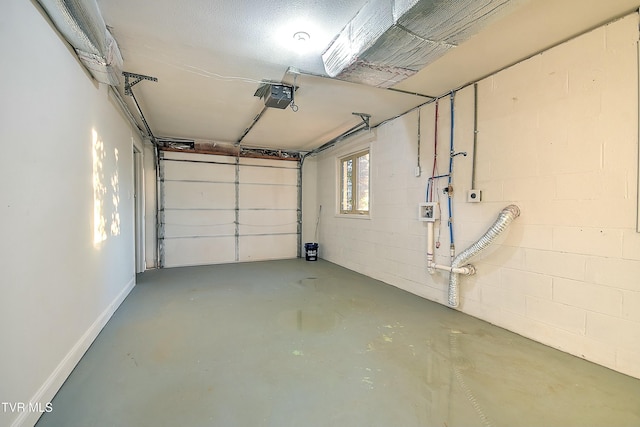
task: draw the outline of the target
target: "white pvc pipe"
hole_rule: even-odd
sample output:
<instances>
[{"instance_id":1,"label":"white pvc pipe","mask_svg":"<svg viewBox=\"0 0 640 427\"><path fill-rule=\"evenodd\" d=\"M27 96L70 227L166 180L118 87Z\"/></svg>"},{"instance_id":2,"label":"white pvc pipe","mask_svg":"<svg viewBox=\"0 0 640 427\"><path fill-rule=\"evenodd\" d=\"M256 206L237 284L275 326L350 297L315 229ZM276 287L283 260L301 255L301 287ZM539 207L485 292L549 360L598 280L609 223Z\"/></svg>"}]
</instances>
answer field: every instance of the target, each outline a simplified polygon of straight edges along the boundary
<instances>
[{"instance_id":1,"label":"white pvc pipe","mask_svg":"<svg viewBox=\"0 0 640 427\"><path fill-rule=\"evenodd\" d=\"M455 273L456 274L471 275L475 274L475 268L473 265L469 264L459 267L455 267L443 265L432 263L431 266L434 269L436 269Z\"/></svg>"},{"instance_id":2,"label":"white pvc pipe","mask_svg":"<svg viewBox=\"0 0 640 427\"><path fill-rule=\"evenodd\" d=\"M427 222L427 268L429 273L431 274L435 273L435 268L433 267L434 259L434 222Z\"/></svg>"},{"instance_id":3,"label":"white pvc pipe","mask_svg":"<svg viewBox=\"0 0 640 427\"><path fill-rule=\"evenodd\" d=\"M427 222L427 269L430 274L434 274L438 270L453 272L457 274L472 275L475 273L475 268L471 265L467 265L458 267L454 267L436 264L434 258L434 222Z\"/></svg>"}]
</instances>

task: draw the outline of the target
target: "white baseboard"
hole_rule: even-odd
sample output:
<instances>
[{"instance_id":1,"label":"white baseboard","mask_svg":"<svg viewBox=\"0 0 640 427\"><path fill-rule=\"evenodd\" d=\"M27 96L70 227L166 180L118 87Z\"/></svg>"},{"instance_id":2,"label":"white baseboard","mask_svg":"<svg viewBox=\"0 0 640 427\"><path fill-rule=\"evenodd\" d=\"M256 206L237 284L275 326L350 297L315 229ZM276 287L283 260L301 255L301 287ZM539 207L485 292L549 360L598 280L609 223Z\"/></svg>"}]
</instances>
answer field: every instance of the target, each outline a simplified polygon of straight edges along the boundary
<instances>
[{"instance_id":1,"label":"white baseboard","mask_svg":"<svg viewBox=\"0 0 640 427\"><path fill-rule=\"evenodd\" d=\"M121 292L98 317L94 322L70 350L60 363L30 400L30 402L37 403L44 405L52 400L67 378L106 324L131 291L135 285L135 277L134 275ZM43 413L24 411L14 420L10 427L22 427L35 425L35 424Z\"/></svg>"}]
</instances>

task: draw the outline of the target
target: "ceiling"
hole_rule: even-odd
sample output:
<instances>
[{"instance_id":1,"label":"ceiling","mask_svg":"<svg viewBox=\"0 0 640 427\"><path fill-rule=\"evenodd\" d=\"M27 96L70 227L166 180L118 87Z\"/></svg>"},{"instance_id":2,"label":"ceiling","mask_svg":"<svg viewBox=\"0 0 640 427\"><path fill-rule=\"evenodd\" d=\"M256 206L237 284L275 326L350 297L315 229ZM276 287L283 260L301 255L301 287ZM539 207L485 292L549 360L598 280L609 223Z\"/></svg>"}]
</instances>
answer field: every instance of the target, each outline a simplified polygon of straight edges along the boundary
<instances>
[{"instance_id":1,"label":"ceiling","mask_svg":"<svg viewBox=\"0 0 640 427\"><path fill-rule=\"evenodd\" d=\"M153 135L236 144L264 107L264 101L253 95L262 80L295 83L296 89L294 100L299 110L268 108L242 140L243 147L309 151L335 138L363 121L354 112L369 114L372 127L430 100L426 95L439 96L483 77L572 37L638 8L639 0L513 0L516 4L509 12L417 73L389 89L384 89L327 78L321 56L330 43L365 4L367 0L181 0L97 0L105 21L118 43L123 57L124 71L156 77L158 82L143 81L132 88ZM308 42L296 43L293 36L298 30L310 34Z\"/></svg>"}]
</instances>

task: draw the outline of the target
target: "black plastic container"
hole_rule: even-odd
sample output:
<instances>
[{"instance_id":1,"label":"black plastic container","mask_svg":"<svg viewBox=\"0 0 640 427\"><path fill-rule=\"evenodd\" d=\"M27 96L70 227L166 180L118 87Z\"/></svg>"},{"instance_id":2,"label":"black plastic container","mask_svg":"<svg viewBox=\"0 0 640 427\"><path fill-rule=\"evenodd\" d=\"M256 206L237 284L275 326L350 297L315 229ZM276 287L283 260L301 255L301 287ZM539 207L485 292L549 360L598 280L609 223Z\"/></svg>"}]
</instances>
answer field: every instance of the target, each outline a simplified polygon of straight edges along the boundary
<instances>
[{"instance_id":1,"label":"black plastic container","mask_svg":"<svg viewBox=\"0 0 640 427\"><path fill-rule=\"evenodd\" d=\"M305 243L305 257L307 261L315 261L317 260L318 250L318 243Z\"/></svg>"}]
</instances>

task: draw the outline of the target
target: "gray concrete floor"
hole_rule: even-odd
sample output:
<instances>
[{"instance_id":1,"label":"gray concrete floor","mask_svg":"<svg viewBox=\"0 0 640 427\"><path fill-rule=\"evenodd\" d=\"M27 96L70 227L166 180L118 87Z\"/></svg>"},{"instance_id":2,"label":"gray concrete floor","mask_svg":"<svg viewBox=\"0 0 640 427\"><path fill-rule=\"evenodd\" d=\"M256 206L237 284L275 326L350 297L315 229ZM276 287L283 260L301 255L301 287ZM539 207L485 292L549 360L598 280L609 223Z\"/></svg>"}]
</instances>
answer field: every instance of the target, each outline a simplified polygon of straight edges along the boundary
<instances>
[{"instance_id":1,"label":"gray concrete floor","mask_svg":"<svg viewBox=\"0 0 640 427\"><path fill-rule=\"evenodd\" d=\"M137 286L112 318L53 400L53 412L42 415L37 427L60 426L392 426L396 427L425 426L640 426L640 381L563 353L325 261L286 260L148 271L139 277Z\"/></svg>"}]
</instances>

